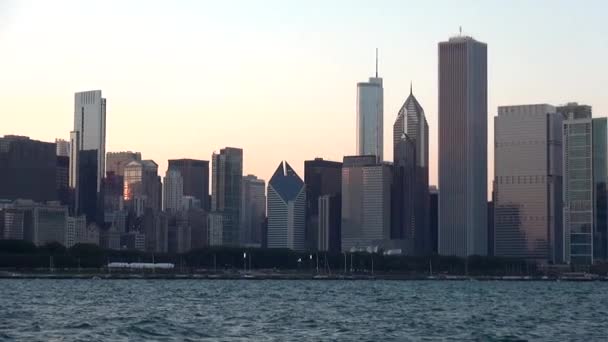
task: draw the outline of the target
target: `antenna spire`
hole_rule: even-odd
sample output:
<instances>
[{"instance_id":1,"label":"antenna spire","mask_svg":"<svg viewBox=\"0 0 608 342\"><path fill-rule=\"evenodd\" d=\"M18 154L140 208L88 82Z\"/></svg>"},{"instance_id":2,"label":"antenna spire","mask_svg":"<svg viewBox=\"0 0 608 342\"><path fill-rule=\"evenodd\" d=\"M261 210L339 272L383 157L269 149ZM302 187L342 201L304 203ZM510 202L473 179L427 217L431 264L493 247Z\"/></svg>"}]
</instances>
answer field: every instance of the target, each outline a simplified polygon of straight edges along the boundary
<instances>
[{"instance_id":1,"label":"antenna spire","mask_svg":"<svg viewBox=\"0 0 608 342\"><path fill-rule=\"evenodd\" d=\"M412 81L410 81L410 95L414 94L413 93L412 86Z\"/></svg>"},{"instance_id":2,"label":"antenna spire","mask_svg":"<svg viewBox=\"0 0 608 342\"><path fill-rule=\"evenodd\" d=\"M461 37L462 35L462 26L459 26L459 33Z\"/></svg>"},{"instance_id":3,"label":"antenna spire","mask_svg":"<svg viewBox=\"0 0 608 342\"><path fill-rule=\"evenodd\" d=\"M376 48L376 60L375 77L378 78L378 48Z\"/></svg>"}]
</instances>

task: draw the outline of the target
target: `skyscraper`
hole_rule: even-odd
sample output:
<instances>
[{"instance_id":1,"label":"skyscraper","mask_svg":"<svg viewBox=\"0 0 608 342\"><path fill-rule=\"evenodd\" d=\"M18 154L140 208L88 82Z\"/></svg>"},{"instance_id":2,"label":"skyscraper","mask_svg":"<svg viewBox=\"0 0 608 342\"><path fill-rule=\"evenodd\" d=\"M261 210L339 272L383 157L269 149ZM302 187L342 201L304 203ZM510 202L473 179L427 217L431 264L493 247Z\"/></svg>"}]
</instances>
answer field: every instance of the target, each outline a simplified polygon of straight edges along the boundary
<instances>
[{"instance_id":1,"label":"skyscraper","mask_svg":"<svg viewBox=\"0 0 608 342\"><path fill-rule=\"evenodd\" d=\"M158 166L153 160L144 160L140 161L133 161L126 165L124 171L124 200L130 210L138 216L142 215L145 208L149 208L155 211L160 211L161 207L162 199L161 195L162 191L162 186L158 172Z\"/></svg>"},{"instance_id":2,"label":"skyscraper","mask_svg":"<svg viewBox=\"0 0 608 342\"><path fill-rule=\"evenodd\" d=\"M56 176L57 158L55 152L55 144L32 140L27 137L7 135L0 139L0 198L12 200L17 199L30 199L40 202L57 200L57 181Z\"/></svg>"},{"instance_id":3,"label":"skyscraper","mask_svg":"<svg viewBox=\"0 0 608 342\"><path fill-rule=\"evenodd\" d=\"M506 106L498 107L498 114L495 118L495 150L494 211L495 215L494 226L494 255L502 257L517 257L542 261L561 262L562 226L562 138L561 134L563 115L556 112L555 107L545 104Z\"/></svg>"},{"instance_id":4,"label":"skyscraper","mask_svg":"<svg viewBox=\"0 0 608 342\"><path fill-rule=\"evenodd\" d=\"M573 264L593 264L593 231L595 227L593 168L593 139L592 110L590 106L569 103L565 106L557 107L558 111L566 116L563 126L563 211L564 256L565 262Z\"/></svg>"},{"instance_id":5,"label":"skyscraper","mask_svg":"<svg viewBox=\"0 0 608 342\"><path fill-rule=\"evenodd\" d=\"M383 91L382 78L378 78L378 72L377 49L376 51L376 72L375 77L369 78L369 82L361 82L357 84L357 151L358 155L373 155L377 157L377 161L383 161Z\"/></svg>"},{"instance_id":6,"label":"skyscraper","mask_svg":"<svg viewBox=\"0 0 608 342\"><path fill-rule=\"evenodd\" d=\"M106 133L106 99L102 98L102 94L101 90L89 91L75 93L74 122L74 128L71 134L71 169L70 176L74 175L70 181L72 187L76 187L78 175L76 170L78 163L78 152L85 150L97 150L97 191L99 192L101 188L101 181L105 174L105 155Z\"/></svg>"},{"instance_id":7,"label":"skyscraper","mask_svg":"<svg viewBox=\"0 0 608 342\"><path fill-rule=\"evenodd\" d=\"M320 157L313 160L308 160L304 162L304 173L306 188L306 231L307 249L316 249L318 245L318 238L319 234L318 230L319 218L319 197L327 195L341 196L341 187L342 163L333 161L324 160ZM341 209L339 206L330 206L328 209L336 212L326 214L332 217L337 217L338 227L333 227L339 232ZM327 205L331 204L328 201Z\"/></svg>"},{"instance_id":8,"label":"skyscraper","mask_svg":"<svg viewBox=\"0 0 608 342\"><path fill-rule=\"evenodd\" d=\"M62 139L55 139L56 148L56 152L57 156L68 157L70 156L70 142Z\"/></svg>"},{"instance_id":9,"label":"skyscraper","mask_svg":"<svg viewBox=\"0 0 608 342\"><path fill-rule=\"evenodd\" d=\"M391 188L392 174L390 164L378 163L376 156L345 156L343 164L342 177L341 244L342 251L376 249L384 246L387 241L391 239Z\"/></svg>"},{"instance_id":10,"label":"skyscraper","mask_svg":"<svg viewBox=\"0 0 608 342\"><path fill-rule=\"evenodd\" d=\"M163 210L174 213L182 210L182 199L184 195L184 190L183 192L184 184L183 179L180 172L177 170L169 168L166 172L163 182Z\"/></svg>"},{"instance_id":11,"label":"skyscraper","mask_svg":"<svg viewBox=\"0 0 608 342\"><path fill-rule=\"evenodd\" d=\"M253 175L248 175L243 177L242 192L241 225L241 243L245 245L261 247L262 241L262 229L266 215L266 205L265 182Z\"/></svg>"},{"instance_id":12,"label":"skyscraper","mask_svg":"<svg viewBox=\"0 0 608 342\"><path fill-rule=\"evenodd\" d=\"M168 160L169 169L178 170L182 176L184 185L184 195L188 196L192 196L196 198L200 201L202 209L208 210L210 209L209 186L209 161L204 160L186 159Z\"/></svg>"},{"instance_id":13,"label":"skyscraper","mask_svg":"<svg viewBox=\"0 0 608 342\"><path fill-rule=\"evenodd\" d=\"M438 103L439 129L439 188L441 192L439 199L439 254L462 256L487 254L487 84L487 45L466 36L456 36L445 42L440 42L438 47L439 61L439 99Z\"/></svg>"},{"instance_id":14,"label":"skyscraper","mask_svg":"<svg viewBox=\"0 0 608 342\"><path fill-rule=\"evenodd\" d=\"M393 234L395 239L405 239L409 246L407 254L424 255L431 253L429 222L428 157L428 126L423 108L416 99L410 85L410 93L400 110L393 126L394 162L393 211L392 215L394 219Z\"/></svg>"},{"instance_id":15,"label":"skyscraper","mask_svg":"<svg viewBox=\"0 0 608 342\"><path fill-rule=\"evenodd\" d=\"M141 152L135 152L127 151L125 152L108 152L106 156L106 168L107 172L113 172L119 176L124 176L124 167L132 161L141 161Z\"/></svg>"},{"instance_id":16,"label":"skyscraper","mask_svg":"<svg viewBox=\"0 0 608 342\"><path fill-rule=\"evenodd\" d=\"M103 213L99 205L104 204L99 202L99 193L97 190L97 177L98 163L99 159L97 150L82 150L78 152L78 180L76 188L77 195L76 196L76 215L85 215L87 223L94 222L103 222Z\"/></svg>"},{"instance_id":17,"label":"skyscraper","mask_svg":"<svg viewBox=\"0 0 608 342\"><path fill-rule=\"evenodd\" d=\"M224 216L222 222L223 226L222 233L222 237L223 245L236 246L239 244L240 236L239 230L240 230L241 190L242 183L243 153L243 149L227 147L228 148L221 149L219 154L214 153L212 156L212 201L211 210L215 212L221 212Z\"/></svg>"},{"instance_id":18,"label":"skyscraper","mask_svg":"<svg viewBox=\"0 0 608 342\"><path fill-rule=\"evenodd\" d=\"M287 162L281 162L268 184L268 226L267 230L268 242L268 248L286 248L294 250L305 250L305 221L306 199L306 192L304 183Z\"/></svg>"},{"instance_id":19,"label":"skyscraper","mask_svg":"<svg viewBox=\"0 0 608 342\"><path fill-rule=\"evenodd\" d=\"M595 214L594 231L594 241L593 246L594 260L599 261L597 260L608 261L608 119L604 117L600 118L595 118L592 120L593 140L593 172L594 194L594 210Z\"/></svg>"}]
</instances>

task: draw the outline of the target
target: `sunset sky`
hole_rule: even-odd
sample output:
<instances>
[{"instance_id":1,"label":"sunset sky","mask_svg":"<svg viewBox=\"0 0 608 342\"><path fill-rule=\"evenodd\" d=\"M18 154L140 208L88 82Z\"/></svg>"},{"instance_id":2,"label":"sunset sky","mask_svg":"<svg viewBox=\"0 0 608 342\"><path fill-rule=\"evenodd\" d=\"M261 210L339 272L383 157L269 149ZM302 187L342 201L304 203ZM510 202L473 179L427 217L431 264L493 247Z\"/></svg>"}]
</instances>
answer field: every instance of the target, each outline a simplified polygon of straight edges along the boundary
<instances>
[{"instance_id":1,"label":"sunset sky","mask_svg":"<svg viewBox=\"0 0 608 342\"><path fill-rule=\"evenodd\" d=\"M488 44L489 118L495 116L497 106L538 103L562 104L573 100L593 106L594 117L608 115L608 1L285 1L0 1L0 135L18 134L45 141L68 138L73 125L74 92L101 88L107 101L107 151L141 151L144 158L157 161L160 174L164 175L168 159L185 157L209 160L213 151L228 146L244 148L244 171L268 180L280 161L286 159L303 178L303 160L319 157L335 160L355 153L356 84L374 74L374 48L380 48L379 74L384 80L385 157L392 156L392 124L413 83L414 93L425 110L430 128L430 183L437 181L437 43L457 33L460 25L464 33ZM493 173L493 118L489 122L489 182Z\"/></svg>"}]
</instances>

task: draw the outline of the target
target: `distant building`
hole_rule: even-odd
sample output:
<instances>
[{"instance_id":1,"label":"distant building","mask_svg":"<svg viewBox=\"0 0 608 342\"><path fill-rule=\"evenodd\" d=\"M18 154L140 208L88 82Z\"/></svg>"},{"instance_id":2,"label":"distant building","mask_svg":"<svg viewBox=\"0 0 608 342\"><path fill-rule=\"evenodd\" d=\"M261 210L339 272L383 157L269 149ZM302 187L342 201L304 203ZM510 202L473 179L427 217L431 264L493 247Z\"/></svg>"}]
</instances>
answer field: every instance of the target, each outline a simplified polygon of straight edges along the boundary
<instances>
[{"instance_id":1,"label":"distant building","mask_svg":"<svg viewBox=\"0 0 608 342\"><path fill-rule=\"evenodd\" d=\"M315 250L333 253L339 253L341 249L341 194L334 194L332 195L323 195L318 197L317 229L317 242Z\"/></svg>"},{"instance_id":2,"label":"distant building","mask_svg":"<svg viewBox=\"0 0 608 342\"><path fill-rule=\"evenodd\" d=\"M194 249L201 248L205 247L209 245L208 238L208 212L202 209L198 208L193 208L186 211L187 220L189 225L191 229L191 248Z\"/></svg>"},{"instance_id":3,"label":"distant building","mask_svg":"<svg viewBox=\"0 0 608 342\"><path fill-rule=\"evenodd\" d=\"M392 215L394 223L392 229L393 239L404 239L409 247L407 253L415 255L427 255L431 253L430 233L428 220L429 214L428 170L429 130L425 115L424 110L413 94L412 86L410 88L410 93L399 111L393 127L393 182Z\"/></svg>"},{"instance_id":4,"label":"distant building","mask_svg":"<svg viewBox=\"0 0 608 342\"><path fill-rule=\"evenodd\" d=\"M216 212L212 212L208 214L208 234L207 239L209 246L221 246L223 243L223 225L224 215L220 213Z\"/></svg>"},{"instance_id":5,"label":"distant building","mask_svg":"<svg viewBox=\"0 0 608 342\"><path fill-rule=\"evenodd\" d=\"M151 208L146 208L143 217L143 228L145 236L146 251L157 253L168 253L168 229L169 219L167 215L161 212L156 211Z\"/></svg>"},{"instance_id":6,"label":"distant building","mask_svg":"<svg viewBox=\"0 0 608 342\"><path fill-rule=\"evenodd\" d=\"M25 217L24 212L25 211L11 208L7 208L0 211L0 239L17 240L24 240L24 223Z\"/></svg>"},{"instance_id":7,"label":"distant building","mask_svg":"<svg viewBox=\"0 0 608 342\"><path fill-rule=\"evenodd\" d=\"M61 203L63 205L70 205L71 201L71 193L69 185L69 157L65 156L56 156L56 184L57 198Z\"/></svg>"},{"instance_id":8,"label":"distant building","mask_svg":"<svg viewBox=\"0 0 608 342\"><path fill-rule=\"evenodd\" d=\"M116 214L124 210L124 200L123 196L124 186L124 177L116 174L112 171L108 171L102 183L102 193L104 213L104 226L110 226L114 222ZM124 216L124 213L120 214Z\"/></svg>"},{"instance_id":9,"label":"distant building","mask_svg":"<svg viewBox=\"0 0 608 342\"><path fill-rule=\"evenodd\" d=\"M185 253L191 250L191 229L189 225L183 225L179 224L177 225L169 227L169 253Z\"/></svg>"},{"instance_id":10,"label":"distant building","mask_svg":"<svg viewBox=\"0 0 608 342\"><path fill-rule=\"evenodd\" d=\"M595 219L594 228L594 241L593 245L594 261L608 261L608 119L604 117L602 118L595 118L592 120L593 146L593 162L594 196L594 215Z\"/></svg>"},{"instance_id":11,"label":"distant building","mask_svg":"<svg viewBox=\"0 0 608 342\"><path fill-rule=\"evenodd\" d=\"M121 249L144 251L146 250L146 239L145 234L135 231L129 231L131 232L121 234L120 241L121 245Z\"/></svg>"},{"instance_id":12,"label":"distant building","mask_svg":"<svg viewBox=\"0 0 608 342\"><path fill-rule=\"evenodd\" d=\"M100 233L100 245L102 248L115 250L119 250L122 248L121 241L121 237L122 233L112 227L101 232Z\"/></svg>"},{"instance_id":13,"label":"distant building","mask_svg":"<svg viewBox=\"0 0 608 342\"><path fill-rule=\"evenodd\" d=\"M103 219L102 204L104 204L97 201L100 200L100 194L97 189L98 163L97 150L83 150L78 153L78 179L77 186L75 191L76 195L76 215L85 215L87 219L87 222L102 222Z\"/></svg>"},{"instance_id":14,"label":"distant building","mask_svg":"<svg viewBox=\"0 0 608 342\"><path fill-rule=\"evenodd\" d=\"M70 182L72 187L77 188L79 180L78 170L80 166L79 158L81 151L96 151L97 160L96 161L97 168L96 179L96 192L101 191L101 182L105 174L105 155L106 133L106 99L102 98L102 94L101 90L95 90L75 93L74 118L74 128L70 136L71 155L70 158Z\"/></svg>"},{"instance_id":15,"label":"distant building","mask_svg":"<svg viewBox=\"0 0 608 342\"><path fill-rule=\"evenodd\" d=\"M183 191L185 196L192 196L200 201L201 209L210 210L209 191L209 161L205 160L185 159L168 160L168 169L177 170L179 171L183 179Z\"/></svg>"},{"instance_id":16,"label":"distant building","mask_svg":"<svg viewBox=\"0 0 608 342\"><path fill-rule=\"evenodd\" d=\"M55 139L56 149L56 155L59 157L67 157L69 161L70 151L70 142L62 139Z\"/></svg>"},{"instance_id":17,"label":"distant building","mask_svg":"<svg viewBox=\"0 0 608 342\"><path fill-rule=\"evenodd\" d=\"M494 204L494 237L492 249L496 256L535 259L540 261L558 263L563 261L561 254L562 236L562 138L561 133L564 116L556 111L555 107L545 104L506 106L498 107L498 114L495 118L495 170L494 189L495 195Z\"/></svg>"},{"instance_id":18,"label":"distant building","mask_svg":"<svg viewBox=\"0 0 608 342\"><path fill-rule=\"evenodd\" d=\"M161 195L162 191L162 185L158 171L158 166L153 160L144 160L142 161L133 161L125 166L124 173L124 192L123 194L125 202L131 211L135 212L137 216L141 216L143 212L142 209L149 208L160 212L162 199Z\"/></svg>"},{"instance_id":19,"label":"distant building","mask_svg":"<svg viewBox=\"0 0 608 342\"><path fill-rule=\"evenodd\" d=\"M391 187L392 173L390 164L378 163L376 156L345 156L342 173L342 211L341 234L342 238L341 251L373 249L381 247L391 239Z\"/></svg>"},{"instance_id":20,"label":"distant building","mask_svg":"<svg viewBox=\"0 0 608 342\"><path fill-rule=\"evenodd\" d=\"M183 205L182 202L184 194L184 182L181 174L178 170L172 169L168 169L164 178L163 183L163 208L165 211L174 213L182 210Z\"/></svg>"},{"instance_id":21,"label":"distant building","mask_svg":"<svg viewBox=\"0 0 608 342\"><path fill-rule=\"evenodd\" d=\"M431 250L432 254L438 254L438 211L439 191L436 186L430 186L429 189L429 225L431 245Z\"/></svg>"},{"instance_id":22,"label":"distant building","mask_svg":"<svg viewBox=\"0 0 608 342\"><path fill-rule=\"evenodd\" d=\"M342 163L333 161L324 160L320 157L313 160L308 160L304 162L304 173L306 188L306 243L307 249L314 250L318 248L319 242L319 198L326 195L333 196L341 196L341 187ZM330 216L323 218L326 219L337 218L338 225L331 227L334 232L340 232L340 221L341 209L330 205L329 209L335 211L331 213L325 213Z\"/></svg>"},{"instance_id":23,"label":"distant building","mask_svg":"<svg viewBox=\"0 0 608 342\"><path fill-rule=\"evenodd\" d=\"M301 251L305 249L305 221L306 199L306 191L304 183L287 162L281 162L281 163L269 181L267 194L268 226L267 230L268 242L268 248L284 248Z\"/></svg>"},{"instance_id":24,"label":"distant building","mask_svg":"<svg viewBox=\"0 0 608 342\"><path fill-rule=\"evenodd\" d=\"M49 243L56 242L65 245L66 237L66 226L68 214L68 210L66 206L62 206L57 202L49 202L45 204L37 203L30 200L17 200L11 206L13 213L19 212L23 212L23 239L27 241L31 242L37 246L41 246Z\"/></svg>"},{"instance_id":25,"label":"distant building","mask_svg":"<svg viewBox=\"0 0 608 342\"><path fill-rule=\"evenodd\" d=\"M564 258L568 264L581 264L588 265L593 263L593 231L595 226L593 170L593 120L590 106L569 103L565 106L556 108L558 112L567 116L563 123L563 208Z\"/></svg>"},{"instance_id":26,"label":"distant building","mask_svg":"<svg viewBox=\"0 0 608 342\"><path fill-rule=\"evenodd\" d=\"M229 246L238 246L240 241L240 212L242 204L241 193L243 170L243 149L227 147L212 155L212 200L211 211L215 212L219 212L223 214L222 244Z\"/></svg>"},{"instance_id":27,"label":"distant building","mask_svg":"<svg viewBox=\"0 0 608 342\"><path fill-rule=\"evenodd\" d=\"M107 173L112 172L119 176L124 176L124 169L130 162L135 161L142 161L141 152L135 152L127 151L125 152L108 152L106 155L106 167Z\"/></svg>"},{"instance_id":28,"label":"distant building","mask_svg":"<svg viewBox=\"0 0 608 342\"><path fill-rule=\"evenodd\" d=\"M7 135L0 139L0 198L9 200L28 199L38 202L52 201L57 200L56 172L57 164L57 158L55 154L55 144L32 140L27 137Z\"/></svg>"},{"instance_id":29,"label":"distant building","mask_svg":"<svg viewBox=\"0 0 608 342\"><path fill-rule=\"evenodd\" d=\"M361 82L357 84L357 151L358 155L373 155L377 157L377 161L383 161L383 86L382 78L378 78L377 62L376 58L376 73L375 77L371 77L368 82Z\"/></svg>"},{"instance_id":30,"label":"distant building","mask_svg":"<svg viewBox=\"0 0 608 342\"><path fill-rule=\"evenodd\" d=\"M187 211L195 209L201 209L201 203L199 199L193 196L183 196L181 201L182 205L182 210Z\"/></svg>"},{"instance_id":31,"label":"distant building","mask_svg":"<svg viewBox=\"0 0 608 342\"><path fill-rule=\"evenodd\" d=\"M266 205L265 182L253 175L248 175L243 177L242 190L241 227L241 243L245 246L252 246L261 247L262 241L262 228L266 215Z\"/></svg>"},{"instance_id":32,"label":"distant building","mask_svg":"<svg viewBox=\"0 0 608 342\"><path fill-rule=\"evenodd\" d=\"M487 84L487 45L470 37L458 36L439 43L438 75L439 79L438 93L439 97L438 115L439 119L439 188L441 192L439 199L439 254L460 256L479 255L487 255Z\"/></svg>"}]
</instances>

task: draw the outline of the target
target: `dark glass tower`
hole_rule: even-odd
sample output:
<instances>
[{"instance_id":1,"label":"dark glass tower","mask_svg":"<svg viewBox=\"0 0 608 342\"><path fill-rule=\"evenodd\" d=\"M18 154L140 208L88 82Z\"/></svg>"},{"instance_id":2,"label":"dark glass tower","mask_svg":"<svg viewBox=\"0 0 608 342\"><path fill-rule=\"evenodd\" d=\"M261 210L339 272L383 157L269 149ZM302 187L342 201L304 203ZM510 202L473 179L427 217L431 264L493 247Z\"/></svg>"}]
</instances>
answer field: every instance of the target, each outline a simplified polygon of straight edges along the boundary
<instances>
[{"instance_id":1,"label":"dark glass tower","mask_svg":"<svg viewBox=\"0 0 608 342\"><path fill-rule=\"evenodd\" d=\"M313 250L318 249L319 198L326 195L331 195L340 197L341 193L342 171L342 162L328 161L321 158L316 158L313 160L309 160L304 163L305 169L304 173L306 188L306 245L307 249ZM330 216L338 222L338 227L332 227L339 230L341 206L331 205L331 203L335 204L336 199L332 202L328 202L329 207L333 212Z\"/></svg>"},{"instance_id":2,"label":"dark glass tower","mask_svg":"<svg viewBox=\"0 0 608 342\"><path fill-rule=\"evenodd\" d=\"M203 160L185 159L168 160L168 168L179 171L183 179L183 190L185 196L192 196L200 200L201 208L206 210L210 210L209 191L209 161Z\"/></svg>"},{"instance_id":3,"label":"dark glass tower","mask_svg":"<svg viewBox=\"0 0 608 342\"><path fill-rule=\"evenodd\" d=\"M56 173L57 161L55 144L31 140L27 137L17 136L4 136L0 141L0 198L12 200L17 199L30 199L39 202L57 200L57 184Z\"/></svg>"},{"instance_id":4,"label":"dark glass tower","mask_svg":"<svg viewBox=\"0 0 608 342\"><path fill-rule=\"evenodd\" d=\"M229 147L221 149L219 154L214 153L212 156L212 198L211 211L222 213L223 217L222 238L222 245L233 246L239 245L240 239L240 222L242 177L243 175L243 150L239 148L234 148Z\"/></svg>"}]
</instances>

